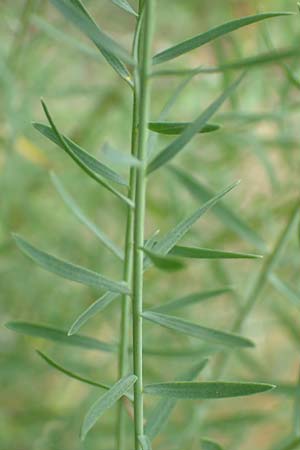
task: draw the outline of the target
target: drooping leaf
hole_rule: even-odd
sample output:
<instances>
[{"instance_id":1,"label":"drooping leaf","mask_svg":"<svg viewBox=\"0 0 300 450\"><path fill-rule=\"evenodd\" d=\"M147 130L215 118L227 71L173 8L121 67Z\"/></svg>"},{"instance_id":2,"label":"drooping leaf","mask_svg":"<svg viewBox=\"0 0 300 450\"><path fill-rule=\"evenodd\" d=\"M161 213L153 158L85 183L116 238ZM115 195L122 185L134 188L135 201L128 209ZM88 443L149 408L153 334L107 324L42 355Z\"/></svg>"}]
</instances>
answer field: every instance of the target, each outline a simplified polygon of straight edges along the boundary
<instances>
[{"instance_id":1,"label":"drooping leaf","mask_svg":"<svg viewBox=\"0 0 300 450\"><path fill-rule=\"evenodd\" d=\"M152 410L147 420L145 428L145 432L149 437L152 440L158 435L166 424L173 410L176 405L176 399L164 399L166 398L159 400ZM182 374L178 379L178 381L191 381L195 379L207 365L209 359L204 359L198 364Z\"/></svg>"},{"instance_id":2,"label":"drooping leaf","mask_svg":"<svg viewBox=\"0 0 300 450\"><path fill-rule=\"evenodd\" d=\"M207 439L201 439L201 448L204 450L222 450L222 447L218 444L217 443Z\"/></svg>"},{"instance_id":3,"label":"drooping leaf","mask_svg":"<svg viewBox=\"0 0 300 450\"><path fill-rule=\"evenodd\" d=\"M135 375L127 375L114 384L108 391L93 404L87 413L84 419L81 431L81 439L84 440L87 434L101 416L119 400L133 385L136 382L137 378Z\"/></svg>"},{"instance_id":4,"label":"drooping leaf","mask_svg":"<svg viewBox=\"0 0 300 450\"><path fill-rule=\"evenodd\" d=\"M156 64L168 61L197 48L203 45L229 33L246 26L263 20L280 16L284 16L294 14L287 12L275 12L271 13L262 13L237 19L224 23L196 36L163 51L154 56L153 63Z\"/></svg>"},{"instance_id":5,"label":"drooping leaf","mask_svg":"<svg viewBox=\"0 0 300 450\"><path fill-rule=\"evenodd\" d=\"M232 287L219 288L221 289L202 291L196 292L180 298L172 300L164 304L152 307L151 306L151 311L160 312L167 312L185 307L191 305L197 304L198 303L224 294L232 291Z\"/></svg>"},{"instance_id":6,"label":"drooping leaf","mask_svg":"<svg viewBox=\"0 0 300 450\"><path fill-rule=\"evenodd\" d=\"M211 208L222 198L239 184L239 182L236 182L226 188L215 196L210 198L206 203L199 208L191 215L187 218L183 220L172 229L162 238L155 244L155 251L160 254L165 255L181 240L190 229L197 220L207 211ZM149 261L145 261L145 268L149 267Z\"/></svg>"},{"instance_id":7,"label":"drooping leaf","mask_svg":"<svg viewBox=\"0 0 300 450\"><path fill-rule=\"evenodd\" d=\"M128 0L112 0L112 1L115 5L119 7L125 11L135 16L136 17L138 17L138 15L132 7L127 1Z\"/></svg>"},{"instance_id":8,"label":"drooping leaf","mask_svg":"<svg viewBox=\"0 0 300 450\"><path fill-rule=\"evenodd\" d=\"M171 256L167 256L161 255L146 248L143 248L143 252L148 256L154 265L155 266L160 269L166 271L177 271L182 269L186 266L185 265L179 258L176 258Z\"/></svg>"},{"instance_id":9,"label":"drooping leaf","mask_svg":"<svg viewBox=\"0 0 300 450\"><path fill-rule=\"evenodd\" d=\"M159 134L172 135L178 135L182 133L190 124L190 122L149 122L148 126L150 130ZM207 133L215 131L219 129L220 129L220 125L207 123L206 125L201 128L200 127L199 133Z\"/></svg>"},{"instance_id":10,"label":"drooping leaf","mask_svg":"<svg viewBox=\"0 0 300 450\"><path fill-rule=\"evenodd\" d=\"M187 258L204 259L259 259L263 257L259 255L245 253L224 251L204 248L191 247L181 246L175 246L170 252L169 254L179 257Z\"/></svg>"},{"instance_id":11,"label":"drooping leaf","mask_svg":"<svg viewBox=\"0 0 300 450\"><path fill-rule=\"evenodd\" d=\"M254 343L248 339L238 335L209 328L199 325L187 320L176 317L150 311L146 311L142 313L142 317L146 319L162 326L198 339L206 341L213 344L224 346L245 348L246 347L253 347Z\"/></svg>"},{"instance_id":12,"label":"drooping leaf","mask_svg":"<svg viewBox=\"0 0 300 450\"><path fill-rule=\"evenodd\" d=\"M72 378L87 384L101 388L107 390L110 388L108 385L99 383L95 381L86 378L71 371L70 370L63 367L41 351L37 350L37 354L52 367L57 370Z\"/></svg>"},{"instance_id":13,"label":"drooping leaf","mask_svg":"<svg viewBox=\"0 0 300 450\"><path fill-rule=\"evenodd\" d=\"M99 312L105 309L110 303L117 298L119 294L110 292L108 292L98 299L93 303L78 316L71 326L68 332L68 336L75 334L87 321L93 317Z\"/></svg>"},{"instance_id":14,"label":"drooping leaf","mask_svg":"<svg viewBox=\"0 0 300 450\"><path fill-rule=\"evenodd\" d=\"M124 64L124 62L134 66L134 62L130 54L117 43L102 31L92 18L83 5L80 0L50 0L55 7L59 10L62 15L85 34L97 47L107 61L114 69L128 84L132 86L132 81L130 73Z\"/></svg>"},{"instance_id":15,"label":"drooping leaf","mask_svg":"<svg viewBox=\"0 0 300 450\"><path fill-rule=\"evenodd\" d=\"M88 218L75 201L71 196L65 189L58 177L53 173L51 173L51 179L54 186L66 205L73 213L78 219L82 223L102 242L104 246L117 256L119 259L123 260L124 256L123 251L114 244L114 242Z\"/></svg>"},{"instance_id":16,"label":"drooping leaf","mask_svg":"<svg viewBox=\"0 0 300 450\"><path fill-rule=\"evenodd\" d=\"M138 437L142 450L152 450L151 442L150 441L149 437L145 434L143 435L141 435Z\"/></svg>"},{"instance_id":17,"label":"drooping leaf","mask_svg":"<svg viewBox=\"0 0 300 450\"><path fill-rule=\"evenodd\" d=\"M78 347L87 349L91 350L95 350L109 352L114 352L116 349L116 345L106 343L93 338L81 335L68 336L66 331L42 325L19 321L13 321L6 324L7 328L19 333L34 337L40 338L56 342L60 344Z\"/></svg>"},{"instance_id":18,"label":"drooping leaf","mask_svg":"<svg viewBox=\"0 0 300 450\"><path fill-rule=\"evenodd\" d=\"M200 399L218 399L235 397L248 396L269 391L275 388L275 386L270 384L262 383L238 382L177 382L157 383L144 386L144 392L148 394L161 396L169 398L184 399L189 399L193 400Z\"/></svg>"},{"instance_id":19,"label":"drooping leaf","mask_svg":"<svg viewBox=\"0 0 300 450\"><path fill-rule=\"evenodd\" d=\"M96 288L105 289L112 292L129 294L131 292L125 282L116 282L86 268L67 262L38 249L19 236L15 234L13 236L16 243L23 252L35 262L46 270L63 278L73 281Z\"/></svg>"},{"instance_id":20,"label":"drooping leaf","mask_svg":"<svg viewBox=\"0 0 300 450\"><path fill-rule=\"evenodd\" d=\"M256 246L260 251L267 251L266 245L259 235L254 231L237 215L228 207L221 202L219 202L213 210L213 213L218 216L222 223L246 240ZM196 200L208 201L214 194L211 190L206 187L198 180L183 170L173 166L172 165L169 169L190 192Z\"/></svg>"},{"instance_id":21,"label":"drooping leaf","mask_svg":"<svg viewBox=\"0 0 300 450\"><path fill-rule=\"evenodd\" d=\"M208 121L214 114L222 105L225 101L235 90L237 88L243 77L242 75L233 83L213 102L196 118L194 122L191 122L177 138L170 144L166 147L149 163L148 168L148 174L156 170L176 156L190 141L207 123Z\"/></svg>"}]
</instances>

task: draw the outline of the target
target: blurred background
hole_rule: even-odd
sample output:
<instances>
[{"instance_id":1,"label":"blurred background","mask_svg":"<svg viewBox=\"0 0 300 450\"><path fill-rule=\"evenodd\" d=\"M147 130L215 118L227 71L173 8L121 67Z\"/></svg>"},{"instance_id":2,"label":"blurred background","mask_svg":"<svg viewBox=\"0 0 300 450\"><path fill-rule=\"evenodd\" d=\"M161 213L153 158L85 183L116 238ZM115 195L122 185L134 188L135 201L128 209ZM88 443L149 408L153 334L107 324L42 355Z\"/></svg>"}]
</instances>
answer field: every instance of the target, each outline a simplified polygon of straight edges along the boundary
<instances>
[{"instance_id":1,"label":"blurred background","mask_svg":"<svg viewBox=\"0 0 300 450\"><path fill-rule=\"evenodd\" d=\"M39 98L45 98L61 130L100 159L114 166L104 149L106 143L123 152L130 152L131 93L87 40L61 17L49 2L36 0L1 0L0 55L0 289L2 323L16 319L47 324L64 330L99 295L93 289L71 283L43 271L23 256L13 243L10 233L16 231L44 250L117 279L121 278L121 265L67 209L50 180L49 171L53 169L84 211L121 247L124 240L125 210L116 199L83 174L75 164L34 130L31 121L44 121ZM223 201L227 212L215 208L196 224L185 240L190 245L263 254L265 258L274 250L278 237L286 225L299 196L299 148L300 90L299 55L282 63L251 67L239 88L213 120L222 126L218 132L197 136L173 164L188 171L203 187L202 195L186 187L179 177L164 169L154 174L149 183L147 236L159 228L162 234L205 200L205 189L214 192L241 178L241 185ZM283 449L297 428L296 388L299 368L300 316L299 243L295 227L274 270L273 278L266 281L260 293L260 300L243 326L243 334L252 338L257 344L256 350L239 352L231 359L223 378L272 382L280 386L271 393L251 398L217 402L179 402L166 428L153 444L154 449L189 450L199 449L202 436L214 439L230 450ZM69 368L105 383L116 379L116 358L113 354L86 352L15 334L3 327L1 331L1 382L0 447L4 450L113 450L115 409L111 410L92 431L84 444L79 441L78 435L83 414L100 391L63 376L45 364L33 349L38 348ZM190 53L174 63L176 67L214 66L278 49L299 46L300 21L295 0L246 1L242 0L165 0L157 3L155 50L160 50L230 19L265 11L294 11L294 16L273 19L241 30ZM181 275L165 275L152 268L146 275L145 303L155 305L197 290L233 286L232 292L179 312L183 316L203 324L229 330L248 291L264 269L264 260L219 262L195 261ZM173 379L196 359L199 342L145 323L145 346L151 350L145 357L145 382ZM218 74L201 74L191 80L181 92L167 119L177 121L191 121L238 75L235 70ZM85 0L86 4L103 29L129 49L135 20L108 0ZM116 302L84 326L83 333L108 341L118 341L120 307ZM152 120L156 120L166 101L183 80L173 76L154 79L153 89ZM171 137L158 137L156 150L170 141ZM200 379L211 379L213 374L209 364ZM238 221L247 224L244 235ZM187 348L195 349L190 354L179 351ZM132 437L128 420L128 443ZM115 168L126 173L123 165ZM147 400L149 408L155 401Z\"/></svg>"}]
</instances>

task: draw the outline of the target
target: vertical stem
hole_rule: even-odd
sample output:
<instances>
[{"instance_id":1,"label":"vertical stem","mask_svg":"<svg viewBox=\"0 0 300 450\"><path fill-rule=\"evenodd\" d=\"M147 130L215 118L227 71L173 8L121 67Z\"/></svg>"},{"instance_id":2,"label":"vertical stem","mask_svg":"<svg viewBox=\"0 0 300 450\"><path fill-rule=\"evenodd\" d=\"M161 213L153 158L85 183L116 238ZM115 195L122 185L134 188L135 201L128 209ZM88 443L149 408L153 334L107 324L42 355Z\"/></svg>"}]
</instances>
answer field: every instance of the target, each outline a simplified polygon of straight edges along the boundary
<instances>
[{"instance_id":1,"label":"vertical stem","mask_svg":"<svg viewBox=\"0 0 300 450\"><path fill-rule=\"evenodd\" d=\"M142 319L141 315L143 308L143 253L142 248L144 244L144 231L146 196L146 173L148 124L150 104L150 84L152 35L153 13L153 0L140 1L140 13L143 6L144 21L140 41L138 60L138 66L136 72L136 83L138 98L139 121L138 128L138 141L137 158L141 161L136 171L136 185L134 219L134 240L133 263L133 293L132 300L133 332L133 363L134 373L137 377L137 381L134 386L134 411L135 433L135 450L140 450L139 436L143 435L144 424L143 409L143 362Z\"/></svg>"}]
</instances>

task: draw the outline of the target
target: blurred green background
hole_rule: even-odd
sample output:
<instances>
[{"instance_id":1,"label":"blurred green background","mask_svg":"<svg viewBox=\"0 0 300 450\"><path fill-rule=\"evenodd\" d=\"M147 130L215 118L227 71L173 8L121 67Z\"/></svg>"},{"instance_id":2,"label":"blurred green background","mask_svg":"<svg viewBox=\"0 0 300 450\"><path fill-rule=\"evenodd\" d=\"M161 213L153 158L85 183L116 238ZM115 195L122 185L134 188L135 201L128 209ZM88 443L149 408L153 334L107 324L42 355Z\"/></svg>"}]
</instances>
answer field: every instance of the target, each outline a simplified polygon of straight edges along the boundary
<instances>
[{"instance_id":1,"label":"blurred green background","mask_svg":"<svg viewBox=\"0 0 300 450\"><path fill-rule=\"evenodd\" d=\"M86 177L65 155L35 132L31 121L44 121L38 97L45 98L62 131L100 159L107 160L103 147L106 142L126 153L130 150L131 92L83 36L65 22L47 1L2 0L0 37L0 270L2 323L15 319L39 322L67 329L80 312L98 297L94 290L61 279L41 270L19 252L9 234L15 230L42 249L120 280L122 266L68 211L49 180L49 170L54 170L87 214L116 242L123 246L126 211L115 198ZM215 192L239 178L243 182L224 202L260 236L256 246L237 234L213 212L209 212L191 231L185 241L191 245L266 254L271 251L299 195L299 134L300 88L299 62L297 56L287 62L290 71L278 63L250 69L239 89L213 120L223 126L218 132L196 137L175 161L176 166L184 168ZM295 388L299 364L300 318L299 243L295 229L275 272L289 287L283 293L267 282L258 305L247 320L243 333L256 341L257 349L236 354L223 378L275 382L279 390L247 400L239 399L205 404L184 402L178 404L168 426L153 444L154 449L199 450L202 436L215 439L231 450L276 449L280 442L290 438L294 425ZM2 327L1 335L1 380L0 447L4 450L114 450L114 408L99 422L84 444L80 443L78 433L84 412L99 392L57 373L37 356L34 349L41 349L68 367L106 383L116 379L116 355L81 351L18 335ZM228 330L244 297L264 263L256 261L200 262L189 264L182 275L163 275L153 268L146 275L145 300L147 304L157 304L193 291L228 285L234 286L234 293L184 310L184 317ZM165 0L158 1L155 46L157 51L233 18L264 11L298 11L295 0L246 1L242 0ZM181 67L216 65L269 51L271 46L284 49L299 44L300 19L298 14L248 27L180 58ZM166 169L149 180L147 235L159 228L162 234L201 203ZM237 75L234 71L221 74L202 74L193 79L178 98L167 120L193 120ZM130 46L135 20L107 0L85 2L103 28L126 46ZM145 381L174 379L183 368L191 366L196 356L177 358L148 355L145 359ZM83 332L107 341L117 341L120 311L117 301L86 325ZM145 346L152 349L196 347L197 342L145 323ZM152 120L156 120L166 101L182 80L171 78L155 78L153 85ZM158 148L170 141L170 137L158 138ZM210 365L202 375L205 380L212 376ZM132 437L128 420L128 443Z\"/></svg>"}]
</instances>

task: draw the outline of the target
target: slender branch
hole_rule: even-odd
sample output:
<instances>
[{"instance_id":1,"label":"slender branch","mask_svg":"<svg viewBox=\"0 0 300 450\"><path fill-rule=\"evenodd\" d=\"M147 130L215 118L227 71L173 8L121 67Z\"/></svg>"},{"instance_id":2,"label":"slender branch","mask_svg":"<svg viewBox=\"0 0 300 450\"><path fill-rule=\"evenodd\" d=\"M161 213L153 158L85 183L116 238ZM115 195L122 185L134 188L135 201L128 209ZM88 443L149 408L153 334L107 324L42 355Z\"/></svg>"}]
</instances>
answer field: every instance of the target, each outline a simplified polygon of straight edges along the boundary
<instances>
[{"instance_id":1,"label":"slender branch","mask_svg":"<svg viewBox=\"0 0 300 450\"><path fill-rule=\"evenodd\" d=\"M144 242L144 230L146 199L146 174L147 152L148 124L150 104L150 83L151 63L152 59L151 52L152 42L153 12L154 9L153 0L144 0L140 5L140 13L143 6L144 21L139 44L138 64L135 76L138 98L139 119L138 134L138 147L137 156L141 163L136 170L136 187L134 221L133 284L133 309L132 313L133 317L133 363L134 373L138 378L134 386L134 410L135 432L135 450L140 450L139 436L143 435L144 422L143 409L143 362L142 319L141 315L143 310L143 253L142 249Z\"/></svg>"}]
</instances>

